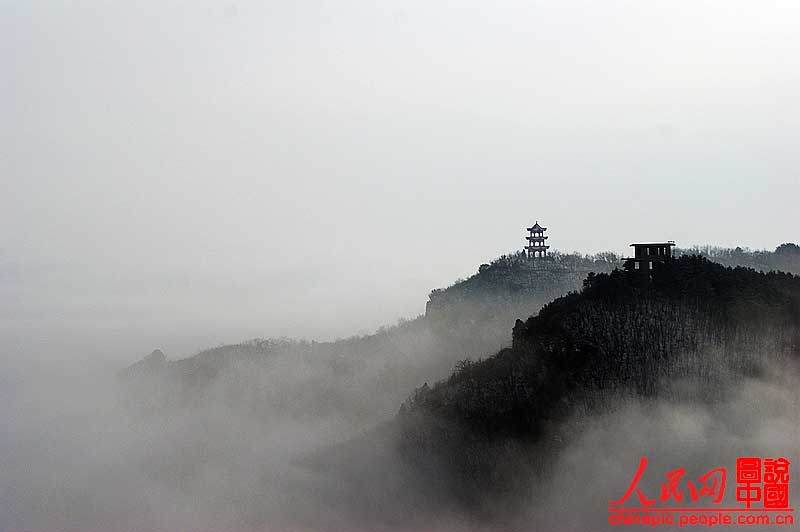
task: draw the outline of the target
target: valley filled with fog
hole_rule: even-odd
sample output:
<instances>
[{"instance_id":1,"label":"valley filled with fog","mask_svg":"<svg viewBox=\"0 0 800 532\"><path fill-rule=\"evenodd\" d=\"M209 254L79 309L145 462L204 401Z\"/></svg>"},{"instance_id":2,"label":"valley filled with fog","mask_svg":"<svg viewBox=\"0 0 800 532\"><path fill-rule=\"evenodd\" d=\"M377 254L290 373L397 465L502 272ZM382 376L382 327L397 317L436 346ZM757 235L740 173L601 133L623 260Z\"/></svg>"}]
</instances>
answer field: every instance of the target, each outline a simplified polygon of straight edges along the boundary
<instances>
[{"instance_id":1,"label":"valley filled with fog","mask_svg":"<svg viewBox=\"0 0 800 532\"><path fill-rule=\"evenodd\" d=\"M655 499L669 471L686 468L685 482L715 467L728 467L727 503L735 504L734 466L739 456L798 456L800 353L800 176L798 74L800 3L732 0L653 2L348 0L137 2L34 2L0 1L0 522L7 532L317 530L601 530L609 528L607 503L622 494L643 455L650 460L640 488ZM789 491L799 492L794 463Z\"/></svg>"}]
</instances>

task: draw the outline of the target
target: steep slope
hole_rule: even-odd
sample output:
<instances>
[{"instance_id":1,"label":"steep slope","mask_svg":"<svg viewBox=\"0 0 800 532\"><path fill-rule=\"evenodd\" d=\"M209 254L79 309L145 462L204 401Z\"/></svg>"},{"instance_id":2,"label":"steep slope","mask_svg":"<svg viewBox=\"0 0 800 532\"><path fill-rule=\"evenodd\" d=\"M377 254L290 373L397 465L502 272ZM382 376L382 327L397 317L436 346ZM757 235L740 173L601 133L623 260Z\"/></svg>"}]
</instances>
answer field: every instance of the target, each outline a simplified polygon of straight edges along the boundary
<instances>
[{"instance_id":1,"label":"steep slope","mask_svg":"<svg viewBox=\"0 0 800 532\"><path fill-rule=\"evenodd\" d=\"M658 265L649 281L646 274L616 270L609 274L589 275L580 293L572 293L547 304L537 316L515 323L512 346L485 360L464 363L445 381L419 388L399 410L403 445L409 458L427 468L431 463L446 464L453 486L467 503L485 499L486 490L523 491L539 466L524 460L542 460L544 449L554 444L546 437L561 422L576 412L600 413L612 397L669 397L679 393L693 400L712 403L725 397L734 382L758 375L768 364L786 365L800 356L800 278L786 273L761 273L747 268L727 268L698 256L686 256ZM531 446L539 450L532 452L520 451Z\"/></svg>"}]
</instances>

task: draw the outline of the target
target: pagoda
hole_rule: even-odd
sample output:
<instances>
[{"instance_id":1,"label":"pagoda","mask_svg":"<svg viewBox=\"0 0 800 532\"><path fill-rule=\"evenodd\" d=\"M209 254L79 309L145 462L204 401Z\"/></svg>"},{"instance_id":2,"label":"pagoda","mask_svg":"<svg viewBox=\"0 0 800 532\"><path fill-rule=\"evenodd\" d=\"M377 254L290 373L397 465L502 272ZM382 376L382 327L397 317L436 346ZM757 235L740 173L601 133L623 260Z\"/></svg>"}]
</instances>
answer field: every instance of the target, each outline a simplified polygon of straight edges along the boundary
<instances>
[{"instance_id":1,"label":"pagoda","mask_svg":"<svg viewBox=\"0 0 800 532\"><path fill-rule=\"evenodd\" d=\"M525 229L529 232L529 236L526 237L529 245L524 248L527 252L528 259L539 258L545 258L547 255L547 251L550 246L544 244L548 237L543 234L548 229L539 225L537 220L534 226Z\"/></svg>"}]
</instances>

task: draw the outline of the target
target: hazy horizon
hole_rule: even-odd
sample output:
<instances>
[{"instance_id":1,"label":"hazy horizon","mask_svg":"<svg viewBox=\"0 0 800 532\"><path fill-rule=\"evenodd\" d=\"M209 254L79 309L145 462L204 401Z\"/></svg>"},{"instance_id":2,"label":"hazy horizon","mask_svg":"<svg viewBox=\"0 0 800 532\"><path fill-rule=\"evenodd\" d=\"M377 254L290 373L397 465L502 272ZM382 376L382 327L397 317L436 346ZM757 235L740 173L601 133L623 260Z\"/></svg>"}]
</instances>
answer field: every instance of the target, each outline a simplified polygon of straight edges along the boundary
<instances>
[{"instance_id":1,"label":"hazy horizon","mask_svg":"<svg viewBox=\"0 0 800 532\"><path fill-rule=\"evenodd\" d=\"M761 271L800 272L800 248L789 245L772 255L708 253L708 259L647 254L621 274L611 261L556 259L535 271L527 260L502 260L473 281L434 295L426 319L397 323L424 314L429 293L477 273L481 265L522 249L534 221L546 227L552 251L629 255L631 242L674 240L680 249L704 246L774 251L782 243L800 243L800 105L800 3L791 1L475 0L122 1L0 0L0 423L0 530L209 530L444 530L609 529L607 501L617 500L645 455L651 462L638 494L662 495L652 514L692 516L709 508L668 509L667 487L677 504L717 504L721 513L761 518L800 491L795 463L790 483L770 457L796 457L800 435L800 277ZM731 473L719 483L697 475L721 466ZM342 342L245 342L259 337ZM166 353L135 364L157 348Z\"/></svg>"},{"instance_id":2,"label":"hazy horizon","mask_svg":"<svg viewBox=\"0 0 800 532\"><path fill-rule=\"evenodd\" d=\"M673 239L681 246L711 244L771 249L783 242L797 240L800 154L796 150L800 72L790 66L800 50L797 3L691 2L661 4L566 2L420 2L170 3L27 3L0 3L0 56L6 75L0 88L3 194L0 198L0 317L0 344L6 359L63 366L89 358L119 366L160 347L170 356L186 356L204 347L256 337L336 338L362 333L422 313L428 291L472 274L480 263L522 247L525 227L537 220L548 227L552 247L569 252L624 251L630 241Z\"/></svg>"}]
</instances>

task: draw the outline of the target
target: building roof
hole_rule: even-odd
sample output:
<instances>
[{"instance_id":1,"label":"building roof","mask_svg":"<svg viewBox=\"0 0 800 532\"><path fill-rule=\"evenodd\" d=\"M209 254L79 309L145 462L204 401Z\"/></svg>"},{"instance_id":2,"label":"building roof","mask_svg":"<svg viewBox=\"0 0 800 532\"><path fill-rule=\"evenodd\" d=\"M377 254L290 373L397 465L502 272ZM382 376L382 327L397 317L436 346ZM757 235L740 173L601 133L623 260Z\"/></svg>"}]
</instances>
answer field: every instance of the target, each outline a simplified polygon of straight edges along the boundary
<instances>
[{"instance_id":1,"label":"building roof","mask_svg":"<svg viewBox=\"0 0 800 532\"><path fill-rule=\"evenodd\" d=\"M548 229L544 227L543 227L538 224L538 221L536 221L535 225L526 229L528 231L535 231L540 230L545 231Z\"/></svg>"},{"instance_id":2,"label":"building roof","mask_svg":"<svg viewBox=\"0 0 800 532\"><path fill-rule=\"evenodd\" d=\"M634 243L630 244L630 247L649 246L674 246L676 245L674 241L666 241L668 242L664 242L642 243Z\"/></svg>"}]
</instances>

